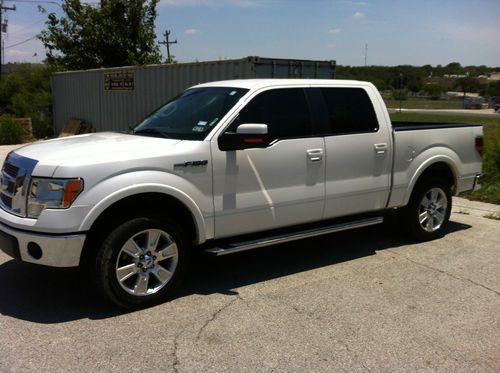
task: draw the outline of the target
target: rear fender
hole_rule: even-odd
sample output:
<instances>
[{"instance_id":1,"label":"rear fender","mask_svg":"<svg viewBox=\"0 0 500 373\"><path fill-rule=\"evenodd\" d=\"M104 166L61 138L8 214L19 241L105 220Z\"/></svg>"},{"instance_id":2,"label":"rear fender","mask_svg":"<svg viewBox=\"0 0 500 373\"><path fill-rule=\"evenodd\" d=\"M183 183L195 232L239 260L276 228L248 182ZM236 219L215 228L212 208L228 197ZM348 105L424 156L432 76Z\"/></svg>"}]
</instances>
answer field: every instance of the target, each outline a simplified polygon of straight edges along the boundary
<instances>
[{"instance_id":1,"label":"rear fender","mask_svg":"<svg viewBox=\"0 0 500 373\"><path fill-rule=\"evenodd\" d=\"M426 159L427 154L425 152L421 154L415 159L414 164L420 159L425 159L415 169L412 176L403 200L404 205L408 204L415 186L424 172L430 167L435 164L442 163L446 164L450 169L453 175L453 184L456 186L459 173L457 166L459 161L458 156L452 152L448 149L445 149L453 155L444 155L444 154L432 156Z\"/></svg>"}]
</instances>

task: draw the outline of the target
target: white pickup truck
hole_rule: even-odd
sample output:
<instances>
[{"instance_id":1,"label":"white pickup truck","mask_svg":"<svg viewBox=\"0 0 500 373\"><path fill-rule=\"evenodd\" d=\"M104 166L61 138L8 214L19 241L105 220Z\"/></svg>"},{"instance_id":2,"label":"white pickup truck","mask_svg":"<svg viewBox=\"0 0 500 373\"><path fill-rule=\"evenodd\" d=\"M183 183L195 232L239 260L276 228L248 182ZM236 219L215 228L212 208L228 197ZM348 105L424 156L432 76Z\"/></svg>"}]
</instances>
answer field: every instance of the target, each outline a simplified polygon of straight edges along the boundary
<instances>
[{"instance_id":1,"label":"white pickup truck","mask_svg":"<svg viewBox=\"0 0 500 373\"><path fill-rule=\"evenodd\" d=\"M298 239L381 223L386 212L397 209L411 234L422 241L442 235L451 211L451 195L476 188L481 169L482 126L474 124L392 123L381 96L371 83L339 80L280 80L239 80L208 83L194 86L160 108L127 134L105 132L39 142L20 148L9 154L3 165L0 202L0 248L11 256L26 262L58 267L86 266L96 287L115 304L130 308L149 306L165 300L175 291L188 269L189 257L197 250L214 255L222 255Z\"/></svg>"}]
</instances>

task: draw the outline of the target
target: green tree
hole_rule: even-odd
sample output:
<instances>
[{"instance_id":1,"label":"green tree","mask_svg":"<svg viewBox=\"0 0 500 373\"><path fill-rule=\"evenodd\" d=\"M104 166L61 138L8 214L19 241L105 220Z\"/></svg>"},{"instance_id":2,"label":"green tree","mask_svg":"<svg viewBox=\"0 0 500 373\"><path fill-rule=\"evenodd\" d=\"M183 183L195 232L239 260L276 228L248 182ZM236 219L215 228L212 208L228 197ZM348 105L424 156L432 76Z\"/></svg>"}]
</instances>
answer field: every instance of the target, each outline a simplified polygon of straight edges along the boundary
<instances>
[{"instance_id":1,"label":"green tree","mask_svg":"<svg viewBox=\"0 0 500 373\"><path fill-rule=\"evenodd\" d=\"M441 94L447 91L447 87L443 85L435 83L431 83L424 85L423 90L430 96L432 100L436 100L440 98Z\"/></svg>"},{"instance_id":2,"label":"green tree","mask_svg":"<svg viewBox=\"0 0 500 373\"><path fill-rule=\"evenodd\" d=\"M452 62L445 66L444 68L447 74L461 74L463 73L463 69L460 63L456 62Z\"/></svg>"},{"instance_id":3,"label":"green tree","mask_svg":"<svg viewBox=\"0 0 500 373\"><path fill-rule=\"evenodd\" d=\"M500 96L500 81L495 81L497 82L492 82L484 89L484 93L483 94L487 96Z\"/></svg>"},{"instance_id":4,"label":"green tree","mask_svg":"<svg viewBox=\"0 0 500 373\"><path fill-rule=\"evenodd\" d=\"M454 88L460 88L463 93L465 99L467 91L468 92L473 92L477 91L480 87L480 85L477 79L470 77L464 77L456 79L453 85Z\"/></svg>"},{"instance_id":5,"label":"green tree","mask_svg":"<svg viewBox=\"0 0 500 373\"><path fill-rule=\"evenodd\" d=\"M59 18L53 13L48 14L47 27L39 36L46 49L47 63L58 68L71 70L161 63L161 55L154 30L154 22L156 18L156 7L158 0L101 0L99 5L83 3L79 0L63 0L62 8L66 15Z\"/></svg>"},{"instance_id":6,"label":"green tree","mask_svg":"<svg viewBox=\"0 0 500 373\"><path fill-rule=\"evenodd\" d=\"M50 76L52 69L44 65L21 64L16 67L15 71L2 77L0 84L0 114L8 114L20 117L30 117L32 120L34 136L41 138L50 135L52 130L50 119L49 109L52 101L51 95Z\"/></svg>"}]
</instances>

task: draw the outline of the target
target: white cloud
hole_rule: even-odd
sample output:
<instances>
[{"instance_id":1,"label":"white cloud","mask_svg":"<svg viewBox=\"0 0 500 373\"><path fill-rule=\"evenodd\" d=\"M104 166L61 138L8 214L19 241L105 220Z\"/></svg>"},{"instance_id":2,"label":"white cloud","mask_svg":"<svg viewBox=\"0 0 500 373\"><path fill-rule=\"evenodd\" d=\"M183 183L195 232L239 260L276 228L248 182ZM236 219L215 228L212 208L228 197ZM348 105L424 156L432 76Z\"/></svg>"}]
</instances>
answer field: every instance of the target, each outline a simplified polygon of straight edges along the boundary
<instances>
[{"instance_id":1,"label":"white cloud","mask_svg":"<svg viewBox=\"0 0 500 373\"><path fill-rule=\"evenodd\" d=\"M251 7L260 6L260 5L257 1L251 0L228 0L228 4L229 3L232 5L240 7Z\"/></svg>"},{"instance_id":2,"label":"white cloud","mask_svg":"<svg viewBox=\"0 0 500 373\"><path fill-rule=\"evenodd\" d=\"M5 52L6 56L9 57L15 57L19 58L20 57L24 57L31 56L32 54L32 53L25 50L15 49L7 49Z\"/></svg>"},{"instance_id":3,"label":"white cloud","mask_svg":"<svg viewBox=\"0 0 500 373\"><path fill-rule=\"evenodd\" d=\"M200 30L193 28L188 29L184 30L184 34L189 35L194 35L198 33L199 31Z\"/></svg>"},{"instance_id":4,"label":"white cloud","mask_svg":"<svg viewBox=\"0 0 500 373\"><path fill-rule=\"evenodd\" d=\"M349 5L358 6L367 6L368 4L368 2L362 1L357 1L345 0L342 2L349 4Z\"/></svg>"},{"instance_id":5,"label":"white cloud","mask_svg":"<svg viewBox=\"0 0 500 373\"><path fill-rule=\"evenodd\" d=\"M260 6L260 2L256 0L160 0L159 6L160 5L175 7L188 7L207 6L211 7L220 6L226 6L247 7L245 8Z\"/></svg>"},{"instance_id":6,"label":"white cloud","mask_svg":"<svg viewBox=\"0 0 500 373\"><path fill-rule=\"evenodd\" d=\"M10 43L9 44L17 42L35 35L39 33L43 29L43 25L44 19L34 23L8 22L7 33L3 34L8 40L5 44Z\"/></svg>"},{"instance_id":7,"label":"white cloud","mask_svg":"<svg viewBox=\"0 0 500 373\"><path fill-rule=\"evenodd\" d=\"M340 29L338 28L330 28L328 32L332 34L335 34L340 32Z\"/></svg>"},{"instance_id":8,"label":"white cloud","mask_svg":"<svg viewBox=\"0 0 500 373\"><path fill-rule=\"evenodd\" d=\"M361 20L366 18L365 14L361 12L357 12L353 14L352 18L355 20Z\"/></svg>"}]
</instances>

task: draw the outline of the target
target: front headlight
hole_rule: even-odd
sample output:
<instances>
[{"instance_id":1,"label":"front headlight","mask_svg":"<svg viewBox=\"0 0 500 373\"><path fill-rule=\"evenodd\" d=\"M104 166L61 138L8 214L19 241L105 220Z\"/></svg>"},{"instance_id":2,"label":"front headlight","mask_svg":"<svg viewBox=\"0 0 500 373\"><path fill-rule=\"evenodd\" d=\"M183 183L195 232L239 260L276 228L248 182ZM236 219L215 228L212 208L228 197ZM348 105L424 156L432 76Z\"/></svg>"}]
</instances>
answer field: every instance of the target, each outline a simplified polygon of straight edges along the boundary
<instances>
[{"instance_id":1,"label":"front headlight","mask_svg":"<svg viewBox=\"0 0 500 373\"><path fill-rule=\"evenodd\" d=\"M70 207L73 202L81 192L83 189L83 179L62 179L40 178L32 177L28 196L27 211L28 218L37 218L45 208L53 209L64 209Z\"/></svg>"}]
</instances>

